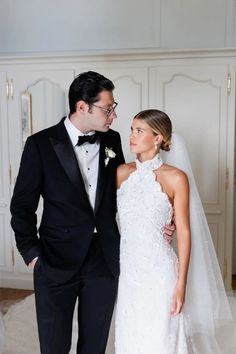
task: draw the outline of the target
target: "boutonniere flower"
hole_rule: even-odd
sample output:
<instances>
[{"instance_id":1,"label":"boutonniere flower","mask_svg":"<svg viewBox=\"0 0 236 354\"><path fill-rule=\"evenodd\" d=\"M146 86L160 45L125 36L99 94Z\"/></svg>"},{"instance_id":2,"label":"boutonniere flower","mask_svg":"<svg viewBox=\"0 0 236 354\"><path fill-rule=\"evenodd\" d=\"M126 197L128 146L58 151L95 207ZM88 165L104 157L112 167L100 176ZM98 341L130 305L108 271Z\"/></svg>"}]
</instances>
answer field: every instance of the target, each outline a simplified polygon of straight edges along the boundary
<instances>
[{"instance_id":1,"label":"boutonniere flower","mask_svg":"<svg viewBox=\"0 0 236 354\"><path fill-rule=\"evenodd\" d=\"M107 166L109 162L110 159L115 158L116 154L112 149L113 148L110 148L106 147L105 150L106 159L105 160L105 166Z\"/></svg>"}]
</instances>

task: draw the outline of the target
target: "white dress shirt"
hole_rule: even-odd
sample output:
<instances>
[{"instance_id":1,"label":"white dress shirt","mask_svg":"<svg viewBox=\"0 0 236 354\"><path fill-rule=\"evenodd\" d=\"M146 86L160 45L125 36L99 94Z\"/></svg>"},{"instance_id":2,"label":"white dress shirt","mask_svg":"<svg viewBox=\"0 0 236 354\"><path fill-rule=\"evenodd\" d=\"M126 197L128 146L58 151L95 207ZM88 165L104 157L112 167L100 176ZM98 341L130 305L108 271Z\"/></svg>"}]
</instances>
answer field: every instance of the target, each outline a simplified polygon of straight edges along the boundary
<instances>
[{"instance_id":1,"label":"white dress shirt","mask_svg":"<svg viewBox=\"0 0 236 354\"><path fill-rule=\"evenodd\" d=\"M64 122L67 131L75 151L76 156L83 179L86 191L91 205L94 210L95 206L95 202L97 185L98 174L99 156L100 144L98 140L93 144L89 144L91 143L87 142L77 147L78 137L80 136L87 135L91 135L95 133L95 131L92 131L87 134L84 134L72 124L68 117L67 117Z\"/></svg>"}]
</instances>

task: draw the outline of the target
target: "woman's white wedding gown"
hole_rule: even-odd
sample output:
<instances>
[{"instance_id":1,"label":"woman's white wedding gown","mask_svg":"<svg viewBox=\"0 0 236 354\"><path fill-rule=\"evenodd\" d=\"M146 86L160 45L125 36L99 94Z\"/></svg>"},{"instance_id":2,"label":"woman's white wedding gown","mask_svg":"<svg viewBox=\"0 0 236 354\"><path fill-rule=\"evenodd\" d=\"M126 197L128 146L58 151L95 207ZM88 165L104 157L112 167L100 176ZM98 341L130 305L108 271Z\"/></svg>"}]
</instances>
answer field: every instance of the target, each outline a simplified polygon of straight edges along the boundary
<instances>
[{"instance_id":1,"label":"woman's white wedding gown","mask_svg":"<svg viewBox=\"0 0 236 354\"><path fill-rule=\"evenodd\" d=\"M159 154L152 159L142 163L136 159L136 170L130 174L129 178L123 182L117 194L118 211L121 235L120 256L120 275L115 325L115 344L116 354L183 354L195 352L189 335L188 316L183 312L176 316L170 316L171 298L177 279L178 260L175 252L171 245L163 238L162 227L171 222L173 209L167 195L162 190L153 171L163 164Z\"/></svg>"}]
</instances>

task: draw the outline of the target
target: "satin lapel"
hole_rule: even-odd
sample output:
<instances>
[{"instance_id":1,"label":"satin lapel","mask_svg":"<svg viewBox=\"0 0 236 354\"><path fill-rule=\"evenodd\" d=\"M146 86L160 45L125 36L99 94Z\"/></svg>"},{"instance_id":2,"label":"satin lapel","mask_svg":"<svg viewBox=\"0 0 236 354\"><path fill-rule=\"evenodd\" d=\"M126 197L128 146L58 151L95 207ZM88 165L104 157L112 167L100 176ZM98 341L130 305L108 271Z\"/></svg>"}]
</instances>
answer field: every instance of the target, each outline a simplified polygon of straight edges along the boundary
<instances>
[{"instance_id":1,"label":"satin lapel","mask_svg":"<svg viewBox=\"0 0 236 354\"><path fill-rule=\"evenodd\" d=\"M72 145L68 136L65 128L58 125L58 128L60 128L60 131L64 129L65 131L63 135L57 138L53 137L49 138L55 152L62 166L70 180L80 193L80 203L83 199L85 202L91 208L88 198L88 196L85 188L84 183L75 153Z\"/></svg>"},{"instance_id":2,"label":"satin lapel","mask_svg":"<svg viewBox=\"0 0 236 354\"><path fill-rule=\"evenodd\" d=\"M100 135L100 145L99 158L99 162L98 177L96 193L95 204L95 209L94 213L96 214L97 211L101 201L103 193L106 180L106 175L107 175L106 171L105 162L105 147L106 147L104 139L102 139L102 135Z\"/></svg>"}]
</instances>

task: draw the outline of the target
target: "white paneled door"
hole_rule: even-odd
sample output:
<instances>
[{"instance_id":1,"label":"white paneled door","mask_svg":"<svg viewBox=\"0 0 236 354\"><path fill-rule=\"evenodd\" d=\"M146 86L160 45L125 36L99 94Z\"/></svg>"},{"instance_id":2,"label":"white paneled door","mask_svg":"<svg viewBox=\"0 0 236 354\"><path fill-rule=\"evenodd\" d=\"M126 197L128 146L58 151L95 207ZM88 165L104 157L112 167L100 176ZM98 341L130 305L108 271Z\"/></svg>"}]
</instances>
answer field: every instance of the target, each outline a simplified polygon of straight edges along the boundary
<instances>
[{"instance_id":1,"label":"white paneled door","mask_svg":"<svg viewBox=\"0 0 236 354\"><path fill-rule=\"evenodd\" d=\"M173 130L179 133L184 137L189 153L200 195L208 221L223 276L226 276L225 271L225 240L226 234L225 230L226 224L226 186L225 182L227 171L227 148L228 102L229 89L228 86L228 67L226 64L204 63L194 60L188 60L180 65L158 66L150 69L150 99L149 106L158 108L165 111L171 118L173 125Z\"/></svg>"}]
</instances>

